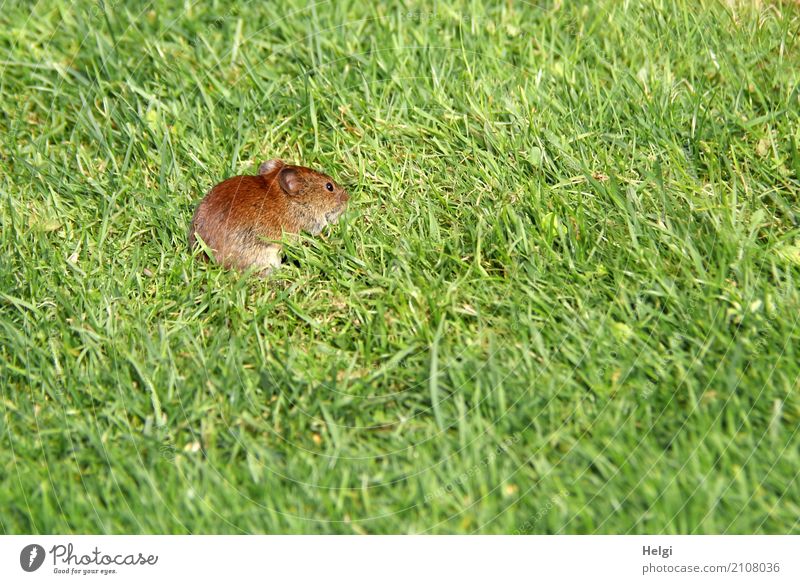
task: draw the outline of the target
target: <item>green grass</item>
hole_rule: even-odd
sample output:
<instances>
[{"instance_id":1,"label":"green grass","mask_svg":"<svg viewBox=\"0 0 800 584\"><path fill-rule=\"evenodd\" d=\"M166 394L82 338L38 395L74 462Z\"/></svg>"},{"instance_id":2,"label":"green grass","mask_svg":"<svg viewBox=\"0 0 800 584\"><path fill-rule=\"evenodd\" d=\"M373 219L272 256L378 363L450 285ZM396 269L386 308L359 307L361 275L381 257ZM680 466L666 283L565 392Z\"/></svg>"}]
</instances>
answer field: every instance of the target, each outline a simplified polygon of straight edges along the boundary
<instances>
[{"instance_id":1,"label":"green grass","mask_svg":"<svg viewBox=\"0 0 800 584\"><path fill-rule=\"evenodd\" d=\"M458 2L377 6L364 2L141 2L42 1L5 3L0 18L0 521L1 532L624 533L800 533L800 330L800 7L791 2ZM194 261L185 247L193 207L212 184L276 156L330 171L354 195L344 220L323 236L288 243L285 266L264 282Z\"/></svg>"}]
</instances>

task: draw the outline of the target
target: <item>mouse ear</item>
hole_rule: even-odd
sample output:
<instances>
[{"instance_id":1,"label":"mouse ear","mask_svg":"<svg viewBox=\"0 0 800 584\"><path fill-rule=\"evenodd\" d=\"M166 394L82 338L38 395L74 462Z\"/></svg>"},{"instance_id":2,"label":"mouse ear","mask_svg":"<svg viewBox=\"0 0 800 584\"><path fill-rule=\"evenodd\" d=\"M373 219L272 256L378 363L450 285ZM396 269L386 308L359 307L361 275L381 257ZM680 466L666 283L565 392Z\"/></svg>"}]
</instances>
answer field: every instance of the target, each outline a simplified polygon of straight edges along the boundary
<instances>
[{"instance_id":1,"label":"mouse ear","mask_svg":"<svg viewBox=\"0 0 800 584\"><path fill-rule=\"evenodd\" d=\"M259 168L259 175L267 174L275 170L284 166L285 164L282 160L278 159L272 159L261 164Z\"/></svg>"},{"instance_id":2,"label":"mouse ear","mask_svg":"<svg viewBox=\"0 0 800 584\"><path fill-rule=\"evenodd\" d=\"M301 187L299 174L295 168L285 166L281 170L278 175L281 188L288 194L293 195L298 193Z\"/></svg>"}]
</instances>

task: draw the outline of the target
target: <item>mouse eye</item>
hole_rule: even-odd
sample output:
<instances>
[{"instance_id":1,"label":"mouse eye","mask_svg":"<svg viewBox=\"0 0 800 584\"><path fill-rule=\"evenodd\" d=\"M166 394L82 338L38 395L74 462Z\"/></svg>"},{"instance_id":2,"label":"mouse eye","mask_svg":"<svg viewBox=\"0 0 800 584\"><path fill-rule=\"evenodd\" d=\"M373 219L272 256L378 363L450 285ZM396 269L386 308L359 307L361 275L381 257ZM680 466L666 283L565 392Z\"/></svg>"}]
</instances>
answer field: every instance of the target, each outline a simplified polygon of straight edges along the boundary
<instances>
[{"instance_id":1,"label":"mouse eye","mask_svg":"<svg viewBox=\"0 0 800 584\"><path fill-rule=\"evenodd\" d=\"M326 183L325 187L328 191L332 192L333 191L333 187L332 183L328 182L329 183Z\"/></svg>"}]
</instances>

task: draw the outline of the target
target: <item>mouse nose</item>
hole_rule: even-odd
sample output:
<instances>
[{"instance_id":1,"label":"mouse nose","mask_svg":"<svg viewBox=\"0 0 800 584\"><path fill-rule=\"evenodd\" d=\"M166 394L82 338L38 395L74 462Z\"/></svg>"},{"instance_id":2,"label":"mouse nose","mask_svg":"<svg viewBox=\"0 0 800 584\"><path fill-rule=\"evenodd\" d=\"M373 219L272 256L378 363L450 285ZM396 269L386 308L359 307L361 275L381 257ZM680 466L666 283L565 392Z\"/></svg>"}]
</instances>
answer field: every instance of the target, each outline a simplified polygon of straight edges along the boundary
<instances>
[{"instance_id":1,"label":"mouse nose","mask_svg":"<svg viewBox=\"0 0 800 584\"><path fill-rule=\"evenodd\" d=\"M345 204L349 201L350 197L347 192L343 191L341 191L340 196L340 202L341 204Z\"/></svg>"}]
</instances>

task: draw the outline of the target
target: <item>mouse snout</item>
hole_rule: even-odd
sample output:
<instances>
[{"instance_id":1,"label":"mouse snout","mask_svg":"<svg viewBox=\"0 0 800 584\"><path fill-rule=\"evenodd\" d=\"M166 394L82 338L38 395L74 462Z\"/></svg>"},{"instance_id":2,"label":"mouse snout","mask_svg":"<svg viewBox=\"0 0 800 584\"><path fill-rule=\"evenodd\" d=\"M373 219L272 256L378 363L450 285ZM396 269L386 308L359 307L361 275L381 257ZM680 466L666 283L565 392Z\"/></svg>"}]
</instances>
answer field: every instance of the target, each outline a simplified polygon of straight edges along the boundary
<instances>
[{"instance_id":1,"label":"mouse snout","mask_svg":"<svg viewBox=\"0 0 800 584\"><path fill-rule=\"evenodd\" d=\"M325 213L325 219L328 224L335 223L345 210L350 197L344 190L341 190L335 194L332 201L333 207L329 212Z\"/></svg>"}]
</instances>

